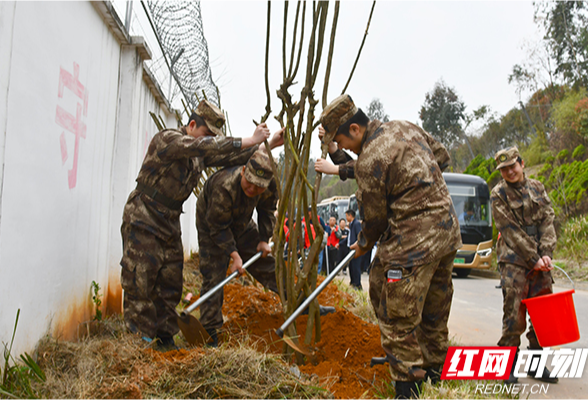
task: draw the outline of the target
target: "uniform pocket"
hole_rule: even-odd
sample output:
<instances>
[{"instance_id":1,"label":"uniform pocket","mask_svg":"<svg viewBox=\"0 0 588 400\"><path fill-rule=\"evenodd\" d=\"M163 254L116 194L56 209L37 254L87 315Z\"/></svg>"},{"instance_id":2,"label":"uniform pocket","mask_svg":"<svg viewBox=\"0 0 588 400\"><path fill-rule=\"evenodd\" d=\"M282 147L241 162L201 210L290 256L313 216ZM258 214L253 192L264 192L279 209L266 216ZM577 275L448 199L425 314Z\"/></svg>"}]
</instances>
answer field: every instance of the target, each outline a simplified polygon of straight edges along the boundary
<instances>
[{"instance_id":1,"label":"uniform pocket","mask_svg":"<svg viewBox=\"0 0 588 400\"><path fill-rule=\"evenodd\" d=\"M400 270L402 273L402 278L398 281L392 282L388 282L385 274L385 299L386 297L385 309L387 317L391 320L401 318L411 318L416 316L418 312L416 294L417 290L414 278L416 268L407 269L405 268L391 268L388 270Z\"/></svg>"}]
</instances>

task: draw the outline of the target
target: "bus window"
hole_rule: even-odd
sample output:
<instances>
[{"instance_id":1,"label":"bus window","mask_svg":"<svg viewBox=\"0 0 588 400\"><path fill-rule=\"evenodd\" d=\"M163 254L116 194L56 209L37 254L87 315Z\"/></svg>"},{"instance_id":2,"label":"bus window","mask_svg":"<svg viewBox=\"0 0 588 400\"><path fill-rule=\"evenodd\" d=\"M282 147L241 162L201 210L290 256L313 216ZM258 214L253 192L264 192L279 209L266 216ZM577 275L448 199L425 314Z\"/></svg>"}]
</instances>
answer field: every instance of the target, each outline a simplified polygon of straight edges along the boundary
<instances>
[{"instance_id":1,"label":"bus window","mask_svg":"<svg viewBox=\"0 0 588 400\"><path fill-rule=\"evenodd\" d=\"M485 198L478 195L474 186L456 185L447 185L460 225L487 226L491 226L490 206L488 198Z\"/></svg>"},{"instance_id":2,"label":"bus window","mask_svg":"<svg viewBox=\"0 0 588 400\"><path fill-rule=\"evenodd\" d=\"M358 211L358 203L355 195L351 195L349 201L349 209L354 210L356 213L357 215Z\"/></svg>"}]
</instances>

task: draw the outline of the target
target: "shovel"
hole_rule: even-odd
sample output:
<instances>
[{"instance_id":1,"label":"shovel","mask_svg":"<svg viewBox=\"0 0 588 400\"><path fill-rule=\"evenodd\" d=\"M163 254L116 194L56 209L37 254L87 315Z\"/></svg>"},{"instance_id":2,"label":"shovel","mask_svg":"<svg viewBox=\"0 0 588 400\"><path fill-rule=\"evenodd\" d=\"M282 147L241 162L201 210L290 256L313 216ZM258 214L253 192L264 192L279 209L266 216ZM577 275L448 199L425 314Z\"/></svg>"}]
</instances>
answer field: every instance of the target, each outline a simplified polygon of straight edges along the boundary
<instances>
[{"instance_id":1,"label":"shovel","mask_svg":"<svg viewBox=\"0 0 588 400\"><path fill-rule=\"evenodd\" d=\"M275 331L277 335L281 338L292 348L302 354L311 355L310 350L297 344L289 336L284 336L284 332L289 326L310 304L324 289L335 277L350 261L354 256L356 251L352 250L348 254L314 291L310 295L292 314L282 325L282 326Z\"/></svg>"},{"instance_id":2,"label":"shovel","mask_svg":"<svg viewBox=\"0 0 588 400\"><path fill-rule=\"evenodd\" d=\"M189 344L199 346L205 344L210 339L210 335L206 331L200 322L193 316L189 314L207 300L219 290L236 277L239 275L238 271L235 271L221 282L180 313L177 318L178 325ZM261 257L262 253L261 250L248 260L242 267L246 269ZM272 248L274 244L270 242L269 246Z\"/></svg>"}]
</instances>

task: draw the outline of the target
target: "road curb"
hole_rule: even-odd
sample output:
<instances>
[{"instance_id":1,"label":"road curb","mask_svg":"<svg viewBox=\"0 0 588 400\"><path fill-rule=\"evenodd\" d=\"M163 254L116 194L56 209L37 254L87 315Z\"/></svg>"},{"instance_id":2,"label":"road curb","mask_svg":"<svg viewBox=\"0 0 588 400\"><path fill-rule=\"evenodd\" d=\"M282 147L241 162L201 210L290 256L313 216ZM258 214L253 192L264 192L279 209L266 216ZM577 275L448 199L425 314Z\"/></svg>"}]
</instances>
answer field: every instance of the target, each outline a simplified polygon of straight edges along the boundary
<instances>
[{"instance_id":1,"label":"road curb","mask_svg":"<svg viewBox=\"0 0 588 400\"><path fill-rule=\"evenodd\" d=\"M500 275L497 271L489 270L491 269L484 270L476 269L472 269L470 273L470 275L483 277L489 279L500 279Z\"/></svg>"},{"instance_id":2,"label":"road curb","mask_svg":"<svg viewBox=\"0 0 588 400\"><path fill-rule=\"evenodd\" d=\"M469 275L481 277L488 279L500 279L500 274L498 271L488 270L480 270L472 269ZM554 285L564 288L572 288L572 284L563 273L557 273L554 279ZM588 291L588 282L580 281L575 282L575 290Z\"/></svg>"}]
</instances>

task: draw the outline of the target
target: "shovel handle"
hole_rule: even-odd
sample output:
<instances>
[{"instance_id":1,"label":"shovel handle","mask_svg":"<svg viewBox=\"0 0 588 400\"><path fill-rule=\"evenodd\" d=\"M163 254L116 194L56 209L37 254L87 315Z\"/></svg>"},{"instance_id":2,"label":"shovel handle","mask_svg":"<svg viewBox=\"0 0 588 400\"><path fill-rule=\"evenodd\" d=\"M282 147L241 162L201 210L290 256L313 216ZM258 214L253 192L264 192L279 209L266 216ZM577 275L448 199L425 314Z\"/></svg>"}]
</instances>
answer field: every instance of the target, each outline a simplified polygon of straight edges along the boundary
<instances>
[{"instance_id":1,"label":"shovel handle","mask_svg":"<svg viewBox=\"0 0 588 400\"><path fill-rule=\"evenodd\" d=\"M181 315L186 315L190 313L213 295L220 289L233 279L239 275L238 271L234 271L232 274L227 277L221 282L201 297L187 308L181 312ZM262 254L261 250L247 261L247 262L243 264L243 269L246 269L260 258ZM273 242L269 244L270 248L273 248L274 243Z\"/></svg>"},{"instance_id":2,"label":"shovel handle","mask_svg":"<svg viewBox=\"0 0 588 400\"><path fill-rule=\"evenodd\" d=\"M276 330L276 334L281 337L283 337L284 332L288 327L309 305L324 289L335 277L350 261L354 256L356 251L352 249L348 254L337 266L313 292L309 296L292 314L284 323L281 327Z\"/></svg>"}]
</instances>

